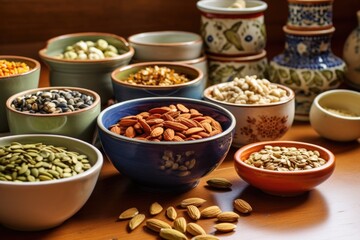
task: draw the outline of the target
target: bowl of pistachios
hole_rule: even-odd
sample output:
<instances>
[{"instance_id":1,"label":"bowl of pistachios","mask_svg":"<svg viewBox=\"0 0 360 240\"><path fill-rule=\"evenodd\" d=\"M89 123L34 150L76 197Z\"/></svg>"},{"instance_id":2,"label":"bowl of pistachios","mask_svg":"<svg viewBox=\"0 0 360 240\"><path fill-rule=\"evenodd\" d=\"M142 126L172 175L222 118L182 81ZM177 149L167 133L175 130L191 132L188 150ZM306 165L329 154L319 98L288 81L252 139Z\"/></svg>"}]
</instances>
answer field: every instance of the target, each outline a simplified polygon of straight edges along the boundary
<instances>
[{"instance_id":1,"label":"bowl of pistachios","mask_svg":"<svg viewBox=\"0 0 360 240\"><path fill-rule=\"evenodd\" d=\"M335 156L331 151L321 146L305 142L291 141L265 141L256 143L249 144L242 147L235 152L234 159L234 163L235 169L241 179L254 187L259 189L269 194L279 196L296 196L307 192L313 189L328 179L332 174L335 168Z\"/></svg>"},{"instance_id":2,"label":"bowl of pistachios","mask_svg":"<svg viewBox=\"0 0 360 240\"><path fill-rule=\"evenodd\" d=\"M87 142L94 142L96 138L96 119L101 110L100 96L95 92L89 89L73 87L45 87L39 88L31 89L17 93L8 98L6 102L6 110L9 129L11 134L27 134L40 133L64 135L80 139Z\"/></svg>"},{"instance_id":3,"label":"bowl of pistachios","mask_svg":"<svg viewBox=\"0 0 360 240\"><path fill-rule=\"evenodd\" d=\"M92 145L80 140L65 136L42 134L26 134L9 136L0 138L0 190L1 194L0 203L0 224L12 229L24 231L33 231L42 230L58 226L78 212L90 197L96 184L103 162L103 157L100 151Z\"/></svg>"},{"instance_id":4,"label":"bowl of pistachios","mask_svg":"<svg viewBox=\"0 0 360 240\"><path fill-rule=\"evenodd\" d=\"M113 93L110 74L115 69L120 66L127 65L130 61L134 54L134 50L125 39L115 34L94 32L87 32L83 33L77 33L62 35L48 40L45 48L41 49L39 52L40 57L50 70L50 86L62 86L85 87L97 92L102 97L102 103L106 103L108 99L113 98Z\"/></svg>"}]
</instances>

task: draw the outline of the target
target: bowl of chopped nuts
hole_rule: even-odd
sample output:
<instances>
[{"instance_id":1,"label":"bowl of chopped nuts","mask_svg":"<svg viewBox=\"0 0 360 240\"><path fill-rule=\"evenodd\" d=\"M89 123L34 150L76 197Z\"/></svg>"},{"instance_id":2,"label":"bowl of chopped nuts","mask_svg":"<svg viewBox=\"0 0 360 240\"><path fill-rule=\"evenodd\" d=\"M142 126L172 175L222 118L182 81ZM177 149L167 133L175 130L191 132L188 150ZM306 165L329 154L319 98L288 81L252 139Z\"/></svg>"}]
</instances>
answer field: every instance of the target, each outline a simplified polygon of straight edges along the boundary
<instances>
[{"instance_id":1,"label":"bowl of chopped nuts","mask_svg":"<svg viewBox=\"0 0 360 240\"><path fill-rule=\"evenodd\" d=\"M47 87L32 89L17 93L8 98L6 102L6 110L8 123L11 134L19 134L42 133L64 135L77 138L88 142L92 142L95 135L96 119L101 110L100 96L95 92L88 89L72 87Z\"/></svg>"},{"instance_id":2,"label":"bowl of chopped nuts","mask_svg":"<svg viewBox=\"0 0 360 240\"><path fill-rule=\"evenodd\" d=\"M246 76L243 78L236 78L230 82L221 83L208 87L204 92L204 99L222 106L232 112L236 119L236 126L233 146L240 146L254 142L277 140L281 138L286 133L293 123L295 111L295 93L289 88L279 84L272 83L265 79L258 79L257 76Z\"/></svg>"},{"instance_id":3,"label":"bowl of chopped nuts","mask_svg":"<svg viewBox=\"0 0 360 240\"><path fill-rule=\"evenodd\" d=\"M103 157L100 151L92 145L80 140L65 136L45 134L26 134L24 135L14 135L0 138L0 155L2 159L0 162L0 190L1 194L0 203L0 221L2 225L12 229L24 231L34 231L48 229L59 225L79 211L87 201L92 193L97 181L103 162ZM5 157L10 155L14 156L14 152L16 152L17 159Z\"/></svg>"},{"instance_id":4,"label":"bowl of chopped nuts","mask_svg":"<svg viewBox=\"0 0 360 240\"><path fill-rule=\"evenodd\" d=\"M102 103L105 104L109 99L113 97L113 91L111 81L111 72L118 67L128 64L134 54L134 50L124 38L113 34L94 32L87 32L83 33L78 33L62 35L48 40L45 48L39 51L39 55L49 68L50 72L50 86L68 86L86 88L97 92L101 97Z\"/></svg>"},{"instance_id":5,"label":"bowl of chopped nuts","mask_svg":"<svg viewBox=\"0 0 360 240\"><path fill-rule=\"evenodd\" d=\"M313 102L310 109L309 118L311 125L319 135L325 138L336 141L353 141L360 138L360 93L356 91L344 89L336 89L323 92L316 97Z\"/></svg>"},{"instance_id":6,"label":"bowl of chopped nuts","mask_svg":"<svg viewBox=\"0 0 360 240\"><path fill-rule=\"evenodd\" d=\"M1 84L0 93L0 133L9 131L5 107L6 100L12 95L18 92L24 91L30 89L37 88L38 86L40 75L40 69L41 67L39 62L33 59L25 57L19 56L10 56L0 55L0 86Z\"/></svg>"},{"instance_id":7,"label":"bowl of chopped nuts","mask_svg":"<svg viewBox=\"0 0 360 240\"><path fill-rule=\"evenodd\" d=\"M245 181L251 185L269 194L281 196L293 196L302 194L309 191L325 181L332 175L335 167L335 157L333 153L327 149L321 146L304 142L292 141L266 141L262 142L249 144L237 150L234 156L234 162L235 168L239 176Z\"/></svg>"},{"instance_id":8,"label":"bowl of chopped nuts","mask_svg":"<svg viewBox=\"0 0 360 240\"><path fill-rule=\"evenodd\" d=\"M206 86L207 79L204 77L204 73L198 68L186 64L167 62L142 62L121 67L115 70L111 74L115 98L118 101L124 101L136 98L151 97L184 97L196 99L201 99L204 90Z\"/></svg>"},{"instance_id":9,"label":"bowl of chopped nuts","mask_svg":"<svg viewBox=\"0 0 360 240\"><path fill-rule=\"evenodd\" d=\"M195 99L172 97L159 97L155 98L143 98L125 101L112 105L101 112L97 120L99 136L103 150L117 170L142 186L159 189L170 190L187 190L196 186L200 179L215 169L225 158L230 148L233 137L233 131L235 127L235 118L229 111L215 104Z\"/></svg>"}]
</instances>

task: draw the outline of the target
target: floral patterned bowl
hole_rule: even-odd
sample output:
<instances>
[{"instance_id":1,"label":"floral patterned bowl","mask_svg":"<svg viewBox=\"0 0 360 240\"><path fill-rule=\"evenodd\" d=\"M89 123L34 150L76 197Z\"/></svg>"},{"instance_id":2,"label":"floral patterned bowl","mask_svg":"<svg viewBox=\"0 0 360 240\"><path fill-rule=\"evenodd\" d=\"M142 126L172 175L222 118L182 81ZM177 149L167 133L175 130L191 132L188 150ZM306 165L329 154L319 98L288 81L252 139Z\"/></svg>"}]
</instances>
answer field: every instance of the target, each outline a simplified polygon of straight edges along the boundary
<instances>
[{"instance_id":1,"label":"floral patterned bowl","mask_svg":"<svg viewBox=\"0 0 360 240\"><path fill-rule=\"evenodd\" d=\"M208 87L204 92L204 99L217 104L229 110L236 118L236 123L234 139L232 145L236 147L255 142L275 140L280 139L289 129L293 123L295 111L295 94L290 88L276 84L280 88L286 90L287 94L287 100L274 103L264 104L237 104L221 101L214 99L212 93L215 87L223 85L228 83L221 83Z\"/></svg>"},{"instance_id":2,"label":"floral patterned bowl","mask_svg":"<svg viewBox=\"0 0 360 240\"><path fill-rule=\"evenodd\" d=\"M267 8L267 4L265 2L256 0L246 1L246 8L233 8L229 7L235 2L232 0L203 0L197 2L197 6L201 13L201 34L205 44L205 48L207 52L226 56L235 56L260 53L265 47L266 43L266 32L264 20L264 12Z\"/></svg>"}]
</instances>

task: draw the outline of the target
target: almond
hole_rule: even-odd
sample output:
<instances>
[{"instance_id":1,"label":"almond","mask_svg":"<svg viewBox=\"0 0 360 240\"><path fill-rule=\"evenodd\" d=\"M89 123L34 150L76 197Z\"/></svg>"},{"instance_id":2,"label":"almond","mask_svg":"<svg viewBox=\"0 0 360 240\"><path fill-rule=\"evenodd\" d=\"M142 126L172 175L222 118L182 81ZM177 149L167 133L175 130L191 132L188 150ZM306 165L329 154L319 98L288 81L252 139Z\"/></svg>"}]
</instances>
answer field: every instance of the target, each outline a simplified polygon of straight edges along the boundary
<instances>
[{"instance_id":1,"label":"almond","mask_svg":"<svg viewBox=\"0 0 360 240\"><path fill-rule=\"evenodd\" d=\"M169 128L168 128L164 131L163 136L164 140L167 141L172 141L174 139L175 135L175 131L173 129Z\"/></svg>"},{"instance_id":2,"label":"almond","mask_svg":"<svg viewBox=\"0 0 360 240\"><path fill-rule=\"evenodd\" d=\"M193 127L197 127L197 125L193 120L186 118L182 117L178 117L180 118L177 118L177 121L185 125L190 128Z\"/></svg>"},{"instance_id":3,"label":"almond","mask_svg":"<svg viewBox=\"0 0 360 240\"><path fill-rule=\"evenodd\" d=\"M201 235L195 236L190 240L221 240L217 237L212 235L206 234L205 235Z\"/></svg>"},{"instance_id":4,"label":"almond","mask_svg":"<svg viewBox=\"0 0 360 240\"><path fill-rule=\"evenodd\" d=\"M183 124L178 122L168 121L164 121L164 127L174 129L172 130L179 131L183 131L188 129L188 127L187 126Z\"/></svg>"},{"instance_id":5,"label":"almond","mask_svg":"<svg viewBox=\"0 0 360 240\"><path fill-rule=\"evenodd\" d=\"M160 232L161 229L170 228L171 230L171 226L167 223L161 220L153 218L146 220L146 226L150 229L156 232Z\"/></svg>"},{"instance_id":6,"label":"almond","mask_svg":"<svg viewBox=\"0 0 360 240\"><path fill-rule=\"evenodd\" d=\"M186 231L186 228L187 224L185 218L183 217L178 217L180 218L176 218L174 221L173 225L175 229L183 233L187 232Z\"/></svg>"},{"instance_id":7,"label":"almond","mask_svg":"<svg viewBox=\"0 0 360 240\"><path fill-rule=\"evenodd\" d=\"M188 128L190 129L186 130L184 134L187 135L189 135L196 134L196 133L204 131L204 129L200 127L191 127L193 128Z\"/></svg>"},{"instance_id":8,"label":"almond","mask_svg":"<svg viewBox=\"0 0 360 240\"><path fill-rule=\"evenodd\" d=\"M132 126L138 122L138 121L137 117L136 119L128 118L122 118L119 123L119 126L123 126L126 127Z\"/></svg>"},{"instance_id":9,"label":"almond","mask_svg":"<svg viewBox=\"0 0 360 240\"><path fill-rule=\"evenodd\" d=\"M166 211L166 215L169 219L174 221L176 219L177 215L177 213L174 207L170 206L171 207L168 207Z\"/></svg>"},{"instance_id":10,"label":"almond","mask_svg":"<svg viewBox=\"0 0 360 240\"><path fill-rule=\"evenodd\" d=\"M157 127L153 129L150 134L150 137L155 138L162 135L164 131L165 130L161 127Z\"/></svg>"},{"instance_id":11,"label":"almond","mask_svg":"<svg viewBox=\"0 0 360 240\"><path fill-rule=\"evenodd\" d=\"M137 208L133 207L134 208L130 208L122 212L119 217L120 220L126 219L130 219L137 215L138 213L139 215L139 212Z\"/></svg>"},{"instance_id":12,"label":"almond","mask_svg":"<svg viewBox=\"0 0 360 240\"><path fill-rule=\"evenodd\" d=\"M120 134L121 132L121 130L119 126L115 125L113 125L110 129L110 131L116 133L116 134Z\"/></svg>"},{"instance_id":13,"label":"almond","mask_svg":"<svg viewBox=\"0 0 360 240\"><path fill-rule=\"evenodd\" d=\"M139 214L135 216L129 221L129 228L131 231L138 227L145 219L145 215L143 214Z\"/></svg>"},{"instance_id":14,"label":"almond","mask_svg":"<svg viewBox=\"0 0 360 240\"><path fill-rule=\"evenodd\" d=\"M163 106L165 107L159 107L150 109L149 112L151 114L163 114L168 112L171 111L171 108L167 107Z\"/></svg>"},{"instance_id":15,"label":"almond","mask_svg":"<svg viewBox=\"0 0 360 240\"><path fill-rule=\"evenodd\" d=\"M173 141L186 141L184 139L179 136L175 135L173 139Z\"/></svg>"},{"instance_id":16,"label":"almond","mask_svg":"<svg viewBox=\"0 0 360 240\"><path fill-rule=\"evenodd\" d=\"M145 133L150 134L151 130L151 129L148 123L143 119L139 119L139 123L142 127Z\"/></svg>"},{"instance_id":17,"label":"almond","mask_svg":"<svg viewBox=\"0 0 360 240\"><path fill-rule=\"evenodd\" d=\"M214 226L217 231L224 232L230 232L235 230L236 229L236 225L231 223L221 223L217 224Z\"/></svg>"},{"instance_id":18,"label":"almond","mask_svg":"<svg viewBox=\"0 0 360 240\"><path fill-rule=\"evenodd\" d=\"M156 215L160 213L163 209L163 207L157 202L155 202L151 204L150 209L150 214L152 215Z\"/></svg>"},{"instance_id":19,"label":"almond","mask_svg":"<svg viewBox=\"0 0 360 240\"><path fill-rule=\"evenodd\" d=\"M190 110L182 104L176 104L177 109L184 113L186 113L190 112Z\"/></svg>"},{"instance_id":20,"label":"almond","mask_svg":"<svg viewBox=\"0 0 360 240\"><path fill-rule=\"evenodd\" d=\"M217 215L217 217L218 221L223 222L234 222L238 221L238 220L240 217L237 213L230 211L226 212L223 212Z\"/></svg>"},{"instance_id":21,"label":"almond","mask_svg":"<svg viewBox=\"0 0 360 240\"><path fill-rule=\"evenodd\" d=\"M151 126L154 125L159 124L164 122L164 120L160 118L154 118L146 120L146 123Z\"/></svg>"},{"instance_id":22,"label":"almond","mask_svg":"<svg viewBox=\"0 0 360 240\"><path fill-rule=\"evenodd\" d=\"M130 126L126 128L125 135L126 137L133 138L137 135L136 134L135 130L133 126Z\"/></svg>"},{"instance_id":23,"label":"almond","mask_svg":"<svg viewBox=\"0 0 360 240\"><path fill-rule=\"evenodd\" d=\"M196 220L200 219L201 215L200 211L197 207L193 205L189 205L188 207L187 205L187 212L190 218L194 220Z\"/></svg>"},{"instance_id":24,"label":"almond","mask_svg":"<svg viewBox=\"0 0 360 240\"><path fill-rule=\"evenodd\" d=\"M201 235L205 235L206 233L204 229L198 224L196 223L194 223L190 222L192 223L188 223L186 229L187 232L194 236Z\"/></svg>"},{"instance_id":25,"label":"almond","mask_svg":"<svg viewBox=\"0 0 360 240\"><path fill-rule=\"evenodd\" d=\"M238 199L234 200L234 208L241 213L248 213L252 212L252 208L250 204L244 200L242 199Z\"/></svg>"},{"instance_id":26,"label":"almond","mask_svg":"<svg viewBox=\"0 0 360 240\"><path fill-rule=\"evenodd\" d=\"M164 239L171 240L186 240L188 239L185 234L181 233L182 232L175 230L177 229L161 229L160 232L160 237Z\"/></svg>"},{"instance_id":27,"label":"almond","mask_svg":"<svg viewBox=\"0 0 360 240\"><path fill-rule=\"evenodd\" d=\"M222 212L219 206L213 205L215 206L211 206L206 208L201 211L201 217L206 218L211 218L218 217L216 216Z\"/></svg>"},{"instance_id":28,"label":"almond","mask_svg":"<svg viewBox=\"0 0 360 240\"><path fill-rule=\"evenodd\" d=\"M212 178L208 180L207 181L208 186L216 188L223 189L231 188L232 184L230 181L224 178Z\"/></svg>"},{"instance_id":29,"label":"almond","mask_svg":"<svg viewBox=\"0 0 360 240\"><path fill-rule=\"evenodd\" d=\"M205 131L209 133L212 132L213 129L212 128L211 124L207 122L202 122L201 124L205 130Z\"/></svg>"},{"instance_id":30,"label":"almond","mask_svg":"<svg viewBox=\"0 0 360 240\"><path fill-rule=\"evenodd\" d=\"M182 202L180 204L181 207L185 208L190 205L193 205L198 207L202 205L202 204L206 202L206 200L201 198L193 197L194 198L189 198L182 200Z\"/></svg>"}]
</instances>

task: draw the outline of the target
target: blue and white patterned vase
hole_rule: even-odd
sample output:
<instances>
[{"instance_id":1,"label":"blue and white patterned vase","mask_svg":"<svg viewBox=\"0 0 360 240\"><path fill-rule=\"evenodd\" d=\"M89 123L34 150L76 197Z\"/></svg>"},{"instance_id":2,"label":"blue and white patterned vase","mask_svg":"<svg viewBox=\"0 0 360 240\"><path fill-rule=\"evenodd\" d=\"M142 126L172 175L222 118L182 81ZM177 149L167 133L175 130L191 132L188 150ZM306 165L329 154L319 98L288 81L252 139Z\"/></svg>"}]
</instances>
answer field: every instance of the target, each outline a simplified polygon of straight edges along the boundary
<instances>
[{"instance_id":1,"label":"blue and white patterned vase","mask_svg":"<svg viewBox=\"0 0 360 240\"><path fill-rule=\"evenodd\" d=\"M360 90L360 10L357 12L358 26L351 32L346 41L344 45L343 53L343 57L347 65L347 69L345 73L346 77L346 83L352 87L358 90Z\"/></svg>"},{"instance_id":2,"label":"blue and white patterned vase","mask_svg":"<svg viewBox=\"0 0 360 240\"><path fill-rule=\"evenodd\" d=\"M308 121L310 108L315 97L320 93L324 91L337 88L344 80L344 73L346 66L343 60L332 53L331 48L331 42L332 34L335 30L333 27L325 30L307 31L300 31L289 29L286 25L283 29L286 35L285 48L284 52L274 57L270 62L269 71L270 77L270 81L285 85L293 89L295 93L295 101L296 105L295 112L295 120Z\"/></svg>"},{"instance_id":3,"label":"blue and white patterned vase","mask_svg":"<svg viewBox=\"0 0 360 240\"><path fill-rule=\"evenodd\" d=\"M287 23L287 27L291 29L300 30L315 30L328 29L332 27L333 25L332 19L333 15L333 0L288 0L288 10L289 8Z\"/></svg>"}]
</instances>

